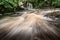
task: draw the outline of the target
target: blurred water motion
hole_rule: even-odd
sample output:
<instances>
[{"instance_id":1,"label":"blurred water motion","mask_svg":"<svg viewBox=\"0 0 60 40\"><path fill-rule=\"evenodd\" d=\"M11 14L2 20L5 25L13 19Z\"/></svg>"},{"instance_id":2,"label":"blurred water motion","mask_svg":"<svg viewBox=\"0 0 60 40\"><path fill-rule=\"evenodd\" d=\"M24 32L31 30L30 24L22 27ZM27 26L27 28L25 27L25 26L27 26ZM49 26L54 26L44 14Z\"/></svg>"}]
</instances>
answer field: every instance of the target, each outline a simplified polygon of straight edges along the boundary
<instances>
[{"instance_id":1,"label":"blurred water motion","mask_svg":"<svg viewBox=\"0 0 60 40\"><path fill-rule=\"evenodd\" d=\"M29 14L25 13L25 14L20 15L22 16L15 17L11 17L5 18L0 20L0 40L41 40L39 39L44 40L60 40L60 29L53 24L52 25L52 21L54 21L54 20L50 18L40 14L40 15L32 13L33 14Z\"/></svg>"}]
</instances>

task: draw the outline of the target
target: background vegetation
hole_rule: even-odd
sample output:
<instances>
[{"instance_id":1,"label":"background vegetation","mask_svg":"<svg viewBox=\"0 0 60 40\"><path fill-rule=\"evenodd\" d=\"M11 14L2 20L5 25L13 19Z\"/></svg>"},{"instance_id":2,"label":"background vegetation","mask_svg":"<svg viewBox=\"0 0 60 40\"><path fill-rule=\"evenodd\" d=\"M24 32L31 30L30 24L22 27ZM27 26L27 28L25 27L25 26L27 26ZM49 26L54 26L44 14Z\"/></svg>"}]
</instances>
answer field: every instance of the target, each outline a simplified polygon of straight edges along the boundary
<instances>
[{"instance_id":1,"label":"background vegetation","mask_svg":"<svg viewBox=\"0 0 60 40\"><path fill-rule=\"evenodd\" d=\"M15 11L18 7L19 9L19 4L17 3L22 2L30 2L34 3L34 8L40 8L47 7L51 7L55 8L56 7L60 7L60 0L0 0L0 12L4 12Z\"/></svg>"}]
</instances>

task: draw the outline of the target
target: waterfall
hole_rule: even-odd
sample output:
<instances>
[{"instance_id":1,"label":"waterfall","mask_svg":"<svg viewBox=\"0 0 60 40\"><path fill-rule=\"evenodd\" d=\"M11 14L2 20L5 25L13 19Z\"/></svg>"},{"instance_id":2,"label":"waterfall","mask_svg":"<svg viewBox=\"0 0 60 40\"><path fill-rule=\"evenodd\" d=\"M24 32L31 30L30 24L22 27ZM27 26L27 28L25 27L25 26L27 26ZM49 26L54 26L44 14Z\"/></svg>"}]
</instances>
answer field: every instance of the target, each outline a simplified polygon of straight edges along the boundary
<instances>
[{"instance_id":1,"label":"waterfall","mask_svg":"<svg viewBox=\"0 0 60 40\"><path fill-rule=\"evenodd\" d=\"M24 9L32 9L33 8L33 4L29 2L25 2L27 3L24 3L23 7L24 5Z\"/></svg>"},{"instance_id":2,"label":"waterfall","mask_svg":"<svg viewBox=\"0 0 60 40\"><path fill-rule=\"evenodd\" d=\"M33 7L32 3L27 3L27 7L28 9L32 9Z\"/></svg>"}]
</instances>

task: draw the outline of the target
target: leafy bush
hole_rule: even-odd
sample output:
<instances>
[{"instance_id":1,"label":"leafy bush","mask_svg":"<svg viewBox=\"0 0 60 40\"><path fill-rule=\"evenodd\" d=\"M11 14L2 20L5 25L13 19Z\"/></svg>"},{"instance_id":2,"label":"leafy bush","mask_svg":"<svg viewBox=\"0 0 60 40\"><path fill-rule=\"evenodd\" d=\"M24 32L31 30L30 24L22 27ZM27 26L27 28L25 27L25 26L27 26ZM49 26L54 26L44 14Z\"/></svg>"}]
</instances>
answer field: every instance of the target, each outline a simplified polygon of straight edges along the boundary
<instances>
[{"instance_id":1,"label":"leafy bush","mask_svg":"<svg viewBox=\"0 0 60 40\"><path fill-rule=\"evenodd\" d=\"M35 8L39 8L43 7L44 3L45 5L46 0L38 0L35 2L34 3Z\"/></svg>"},{"instance_id":2,"label":"leafy bush","mask_svg":"<svg viewBox=\"0 0 60 40\"><path fill-rule=\"evenodd\" d=\"M48 7L60 7L60 0L0 0L0 12L5 12L17 10L15 9L20 7L19 6L18 3L21 2L30 2L34 3L34 8L40 8L45 6L43 5L48 5Z\"/></svg>"},{"instance_id":3,"label":"leafy bush","mask_svg":"<svg viewBox=\"0 0 60 40\"><path fill-rule=\"evenodd\" d=\"M0 11L3 11L1 12L6 11L10 11L16 8L17 8L18 4L17 6L19 0L0 0Z\"/></svg>"},{"instance_id":4,"label":"leafy bush","mask_svg":"<svg viewBox=\"0 0 60 40\"><path fill-rule=\"evenodd\" d=\"M52 2L52 6L55 7L59 7L60 9L60 0L53 0Z\"/></svg>"},{"instance_id":5,"label":"leafy bush","mask_svg":"<svg viewBox=\"0 0 60 40\"><path fill-rule=\"evenodd\" d=\"M52 7L59 7L60 9L60 0L27 0L27 2L34 2L34 7L36 8L40 8L45 6Z\"/></svg>"}]
</instances>

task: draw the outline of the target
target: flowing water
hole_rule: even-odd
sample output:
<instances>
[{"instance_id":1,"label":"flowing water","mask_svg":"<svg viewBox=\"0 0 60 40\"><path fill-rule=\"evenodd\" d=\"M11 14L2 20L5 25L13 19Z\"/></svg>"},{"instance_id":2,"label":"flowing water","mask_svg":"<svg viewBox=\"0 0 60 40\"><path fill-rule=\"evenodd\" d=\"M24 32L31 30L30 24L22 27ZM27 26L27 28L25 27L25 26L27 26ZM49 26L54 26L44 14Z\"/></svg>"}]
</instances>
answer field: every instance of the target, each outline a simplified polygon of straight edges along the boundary
<instances>
[{"instance_id":1,"label":"flowing water","mask_svg":"<svg viewBox=\"0 0 60 40\"><path fill-rule=\"evenodd\" d=\"M0 20L0 40L60 40L60 29L53 24L52 25L53 21L56 21L48 17L44 16L45 14L44 15L37 13L38 14L34 13L29 13L27 12L26 14L26 12L20 16L14 17L8 17Z\"/></svg>"}]
</instances>

